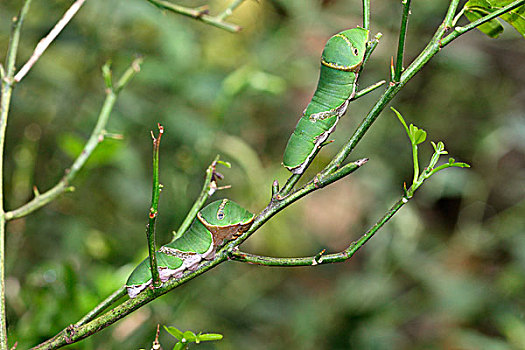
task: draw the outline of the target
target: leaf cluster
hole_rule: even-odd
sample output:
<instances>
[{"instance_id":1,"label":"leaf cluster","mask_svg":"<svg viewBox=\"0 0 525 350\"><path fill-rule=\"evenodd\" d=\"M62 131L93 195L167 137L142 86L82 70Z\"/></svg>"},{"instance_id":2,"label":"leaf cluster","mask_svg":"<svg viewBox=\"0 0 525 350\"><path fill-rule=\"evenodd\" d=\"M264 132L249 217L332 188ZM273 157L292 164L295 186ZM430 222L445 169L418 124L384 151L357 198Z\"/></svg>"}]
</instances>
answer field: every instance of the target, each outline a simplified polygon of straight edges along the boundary
<instances>
[{"instance_id":1,"label":"leaf cluster","mask_svg":"<svg viewBox=\"0 0 525 350\"><path fill-rule=\"evenodd\" d=\"M485 16L490 14L513 2L510 0L469 0L465 5L463 10L466 17L472 22L480 19ZM515 28L521 35L525 37L525 6L522 6L500 16L500 18ZM490 37L497 38L505 29L497 17L478 27L478 29Z\"/></svg>"},{"instance_id":2,"label":"leaf cluster","mask_svg":"<svg viewBox=\"0 0 525 350\"><path fill-rule=\"evenodd\" d=\"M199 332L197 334L191 331L187 331L183 332L176 328L172 326L164 327L165 330L174 337L179 340L172 349L175 350L181 350L188 349L189 345L192 343L198 344L202 342L209 341L217 341L223 338L223 334L211 333L205 333Z\"/></svg>"}]
</instances>

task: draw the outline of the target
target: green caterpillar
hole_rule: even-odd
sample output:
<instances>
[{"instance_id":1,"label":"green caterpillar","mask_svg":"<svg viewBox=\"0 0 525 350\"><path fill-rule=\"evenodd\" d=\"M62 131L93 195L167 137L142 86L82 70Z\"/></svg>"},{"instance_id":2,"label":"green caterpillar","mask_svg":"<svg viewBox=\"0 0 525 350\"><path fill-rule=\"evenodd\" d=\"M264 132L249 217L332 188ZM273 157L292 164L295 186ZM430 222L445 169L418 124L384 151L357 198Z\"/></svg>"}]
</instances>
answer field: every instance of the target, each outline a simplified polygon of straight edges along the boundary
<instances>
[{"instance_id":1,"label":"green caterpillar","mask_svg":"<svg viewBox=\"0 0 525 350\"><path fill-rule=\"evenodd\" d=\"M321 66L319 82L311 101L305 110L289 140L284 153L283 165L294 174L302 174L317 150L334 130L340 118L346 111L349 101L355 94L357 76L364 59L365 52L369 31L363 28L354 28L337 33L329 39L323 51L321 58Z\"/></svg>"},{"instance_id":2,"label":"green caterpillar","mask_svg":"<svg viewBox=\"0 0 525 350\"><path fill-rule=\"evenodd\" d=\"M224 241L235 239L250 228L255 217L254 215L236 203L227 199L213 202L202 209L184 234L174 241L163 246L156 253L157 262L160 278L163 283L172 277L180 279L185 271L194 271L202 260L210 260L214 258L217 247L221 246ZM152 282L149 258L146 258L136 267L129 277L126 283L127 292L130 298L134 298Z\"/></svg>"}]
</instances>

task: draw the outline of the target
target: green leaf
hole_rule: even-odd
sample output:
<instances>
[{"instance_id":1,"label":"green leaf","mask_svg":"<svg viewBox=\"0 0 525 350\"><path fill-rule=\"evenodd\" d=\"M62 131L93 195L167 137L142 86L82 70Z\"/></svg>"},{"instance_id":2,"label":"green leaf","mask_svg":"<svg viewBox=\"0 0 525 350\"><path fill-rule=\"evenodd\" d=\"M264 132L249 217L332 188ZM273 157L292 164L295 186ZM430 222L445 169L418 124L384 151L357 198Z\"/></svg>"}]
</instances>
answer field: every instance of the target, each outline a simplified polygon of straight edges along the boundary
<instances>
[{"instance_id":1,"label":"green leaf","mask_svg":"<svg viewBox=\"0 0 525 350\"><path fill-rule=\"evenodd\" d=\"M219 160L218 159L217 164L220 164L228 168L231 168L231 163L224 161Z\"/></svg>"},{"instance_id":2,"label":"green leaf","mask_svg":"<svg viewBox=\"0 0 525 350\"><path fill-rule=\"evenodd\" d=\"M469 0L464 7L464 13L468 20L472 22L497 10L513 2L512 0ZM498 17L512 25L525 39L525 5L523 5ZM491 37L494 38L498 37L503 31L503 27L496 18L478 27L479 30Z\"/></svg>"},{"instance_id":3,"label":"green leaf","mask_svg":"<svg viewBox=\"0 0 525 350\"><path fill-rule=\"evenodd\" d=\"M407 126L406 122L405 122L403 117L402 116L395 108L391 107L391 110L395 113L397 117L404 127L410 139L410 132L408 127Z\"/></svg>"},{"instance_id":4,"label":"green leaf","mask_svg":"<svg viewBox=\"0 0 525 350\"><path fill-rule=\"evenodd\" d=\"M466 163L462 162L455 162L453 165L457 167L466 168L470 168L470 165Z\"/></svg>"},{"instance_id":5,"label":"green leaf","mask_svg":"<svg viewBox=\"0 0 525 350\"><path fill-rule=\"evenodd\" d=\"M421 129L417 129L417 126L414 135L414 142L415 144L419 144L423 143L426 139L427 134L425 130Z\"/></svg>"},{"instance_id":6,"label":"green leaf","mask_svg":"<svg viewBox=\"0 0 525 350\"><path fill-rule=\"evenodd\" d=\"M200 341L214 341L223 339L223 335L221 334L209 333L205 333L207 334L200 334L197 336Z\"/></svg>"},{"instance_id":7,"label":"green leaf","mask_svg":"<svg viewBox=\"0 0 525 350\"><path fill-rule=\"evenodd\" d=\"M508 13L501 16L501 18L511 25L525 38L525 5L524 5Z\"/></svg>"},{"instance_id":8,"label":"green leaf","mask_svg":"<svg viewBox=\"0 0 525 350\"><path fill-rule=\"evenodd\" d=\"M496 38L504 31L503 27L497 19L493 19L477 27L478 31L479 30L488 36L492 38ZM465 10L464 14L470 22L473 22L491 13L482 8L476 8L472 7Z\"/></svg>"},{"instance_id":9,"label":"green leaf","mask_svg":"<svg viewBox=\"0 0 525 350\"><path fill-rule=\"evenodd\" d=\"M194 342L196 341L196 337L195 333L194 333L190 331L185 331L183 334L183 338L186 339L187 342Z\"/></svg>"},{"instance_id":10,"label":"green leaf","mask_svg":"<svg viewBox=\"0 0 525 350\"><path fill-rule=\"evenodd\" d=\"M184 338L184 336L183 332L174 327L170 326L168 327L164 326L164 329L169 333L176 338L180 340Z\"/></svg>"},{"instance_id":11,"label":"green leaf","mask_svg":"<svg viewBox=\"0 0 525 350\"><path fill-rule=\"evenodd\" d=\"M411 140L413 145L416 145L421 143L425 141L426 140L426 136L427 134L425 130L421 129L420 129L416 126L412 124L410 124L409 131L409 136Z\"/></svg>"},{"instance_id":12,"label":"green leaf","mask_svg":"<svg viewBox=\"0 0 525 350\"><path fill-rule=\"evenodd\" d=\"M184 350L186 346L187 345L181 342L177 342L179 343L176 343L173 349L174 350Z\"/></svg>"}]
</instances>

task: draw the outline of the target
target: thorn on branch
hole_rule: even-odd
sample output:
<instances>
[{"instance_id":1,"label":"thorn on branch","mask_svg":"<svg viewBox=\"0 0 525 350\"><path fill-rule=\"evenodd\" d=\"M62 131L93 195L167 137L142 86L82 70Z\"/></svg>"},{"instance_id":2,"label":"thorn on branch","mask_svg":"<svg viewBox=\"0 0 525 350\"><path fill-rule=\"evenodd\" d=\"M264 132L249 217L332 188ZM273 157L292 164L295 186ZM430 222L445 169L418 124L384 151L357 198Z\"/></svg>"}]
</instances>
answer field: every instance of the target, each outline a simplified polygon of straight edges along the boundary
<instances>
[{"instance_id":1,"label":"thorn on branch","mask_svg":"<svg viewBox=\"0 0 525 350\"><path fill-rule=\"evenodd\" d=\"M194 8L195 12L196 10L195 17L195 18L199 18L205 15L209 14L209 7L206 5L205 5L198 7Z\"/></svg>"},{"instance_id":2,"label":"thorn on branch","mask_svg":"<svg viewBox=\"0 0 525 350\"><path fill-rule=\"evenodd\" d=\"M322 256L326 251L326 249L324 249L318 253L314 258L312 262L312 266L314 266L322 262Z\"/></svg>"},{"instance_id":3,"label":"thorn on branch","mask_svg":"<svg viewBox=\"0 0 525 350\"><path fill-rule=\"evenodd\" d=\"M336 140L328 140L324 142L319 145L319 149L320 148L326 147L325 146L330 144L334 142Z\"/></svg>"},{"instance_id":4,"label":"thorn on branch","mask_svg":"<svg viewBox=\"0 0 525 350\"><path fill-rule=\"evenodd\" d=\"M390 68L391 78L390 76L391 84L395 81L395 76L394 69L395 71L394 64L393 56L391 56L391 61Z\"/></svg>"},{"instance_id":5,"label":"thorn on branch","mask_svg":"<svg viewBox=\"0 0 525 350\"><path fill-rule=\"evenodd\" d=\"M369 160L369 158L364 158L362 159L358 160L354 163L359 167L360 167L367 163Z\"/></svg>"},{"instance_id":6,"label":"thorn on branch","mask_svg":"<svg viewBox=\"0 0 525 350\"><path fill-rule=\"evenodd\" d=\"M161 348L160 342L159 342L160 324L158 324L157 327L156 336L151 348L153 350L160 350Z\"/></svg>"}]
</instances>

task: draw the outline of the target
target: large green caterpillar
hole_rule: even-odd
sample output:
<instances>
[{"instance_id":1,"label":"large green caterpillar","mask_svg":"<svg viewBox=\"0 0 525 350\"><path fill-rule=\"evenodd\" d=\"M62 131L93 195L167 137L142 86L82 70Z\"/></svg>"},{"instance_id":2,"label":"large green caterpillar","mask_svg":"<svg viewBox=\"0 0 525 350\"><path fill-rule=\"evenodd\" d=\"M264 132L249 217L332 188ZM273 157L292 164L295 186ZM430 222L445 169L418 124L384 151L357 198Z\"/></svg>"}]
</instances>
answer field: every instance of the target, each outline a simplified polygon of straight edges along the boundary
<instances>
[{"instance_id":1,"label":"large green caterpillar","mask_svg":"<svg viewBox=\"0 0 525 350\"><path fill-rule=\"evenodd\" d=\"M301 174L306 168L316 151L334 130L340 118L346 111L349 101L355 93L358 71L363 63L369 31L363 28L354 28L337 33L329 39L323 51L321 58L321 65L319 82L311 101L306 108L287 144L283 161L284 166L294 174Z\"/></svg>"},{"instance_id":2,"label":"large green caterpillar","mask_svg":"<svg viewBox=\"0 0 525 350\"><path fill-rule=\"evenodd\" d=\"M177 239L161 247L156 253L156 257L160 278L163 283L172 277L180 278L186 270L194 271L202 260L211 260L215 256L216 248L225 241L234 239L249 229L253 222L255 216L251 213L236 203L228 199L224 199L213 202L202 209L187 230ZM134 298L152 282L149 258L145 258L132 272L126 283L126 288L130 298Z\"/></svg>"}]
</instances>

